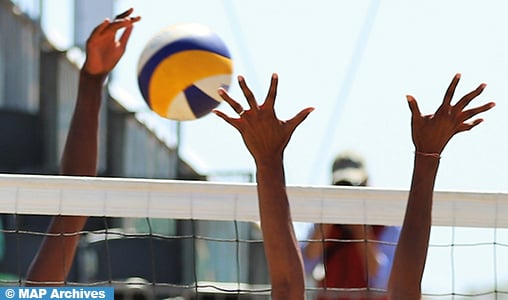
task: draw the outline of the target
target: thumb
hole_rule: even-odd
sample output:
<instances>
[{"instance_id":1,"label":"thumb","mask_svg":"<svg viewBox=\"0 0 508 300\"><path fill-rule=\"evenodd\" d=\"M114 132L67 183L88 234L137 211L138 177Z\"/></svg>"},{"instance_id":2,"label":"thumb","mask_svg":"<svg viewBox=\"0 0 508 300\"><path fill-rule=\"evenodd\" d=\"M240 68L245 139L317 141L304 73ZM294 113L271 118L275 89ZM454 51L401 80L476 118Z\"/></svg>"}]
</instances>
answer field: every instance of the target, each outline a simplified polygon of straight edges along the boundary
<instances>
[{"instance_id":1,"label":"thumb","mask_svg":"<svg viewBox=\"0 0 508 300\"><path fill-rule=\"evenodd\" d=\"M216 110L211 111L216 115L221 118L235 128L239 131L241 131L240 130L233 118L231 118L221 111L217 110Z\"/></svg>"},{"instance_id":2,"label":"thumb","mask_svg":"<svg viewBox=\"0 0 508 300\"><path fill-rule=\"evenodd\" d=\"M298 114L291 119L287 121L290 127L290 131L293 132L308 116L314 109L313 107L308 107L299 112Z\"/></svg>"},{"instance_id":3,"label":"thumb","mask_svg":"<svg viewBox=\"0 0 508 300\"><path fill-rule=\"evenodd\" d=\"M417 116L421 116L421 113L416 100L414 97L410 95L406 95L406 98L413 117Z\"/></svg>"}]
</instances>

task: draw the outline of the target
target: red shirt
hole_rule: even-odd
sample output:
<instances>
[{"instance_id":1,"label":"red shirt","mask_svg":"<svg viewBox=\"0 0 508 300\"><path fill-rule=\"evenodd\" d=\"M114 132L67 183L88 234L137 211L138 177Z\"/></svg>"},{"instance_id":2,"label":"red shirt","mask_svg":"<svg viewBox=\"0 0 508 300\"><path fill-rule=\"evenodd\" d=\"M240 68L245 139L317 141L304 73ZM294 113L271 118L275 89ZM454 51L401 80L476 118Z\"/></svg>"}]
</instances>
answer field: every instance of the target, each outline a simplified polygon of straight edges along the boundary
<instances>
[{"instance_id":1,"label":"red shirt","mask_svg":"<svg viewBox=\"0 0 508 300\"><path fill-rule=\"evenodd\" d=\"M363 251L364 243L341 241L327 241L324 245L324 261L326 276L320 283L320 287L339 288L357 288L361 289L368 287L368 277L365 259L365 251ZM372 292L361 291L349 292L322 292L318 298L319 300L340 299L386 299L386 295L374 296ZM338 225L333 225L330 234L327 239L347 240L352 238L351 234L346 226ZM375 238L378 239L384 226L372 226Z\"/></svg>"}]
</instances>

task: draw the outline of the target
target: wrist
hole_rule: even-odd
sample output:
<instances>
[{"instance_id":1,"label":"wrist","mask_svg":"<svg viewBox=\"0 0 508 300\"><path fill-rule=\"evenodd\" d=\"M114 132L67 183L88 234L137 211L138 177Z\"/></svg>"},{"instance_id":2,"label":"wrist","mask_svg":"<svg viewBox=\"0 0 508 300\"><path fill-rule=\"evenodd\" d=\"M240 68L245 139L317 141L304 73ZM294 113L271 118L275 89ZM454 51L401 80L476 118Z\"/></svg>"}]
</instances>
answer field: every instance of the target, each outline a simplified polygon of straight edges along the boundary
<instances>
[{"instance_id":1,"label":"wrist","mask_svg":"<svg viewBox=\"0 0 508 300\"><path fill-rule=\"evenodd\" d=\"M422 169L427 169L427 171L433 170L437 171L437 169L440 163L440 154L438 153L431 153L421 152L415 151L414 159L415 167L415 168Z\"/></svg>"},{"instance_id":2,"label":"wrist","mask_svg":"<svg viewBox=\"0 0 508 300\"><path fill-rule=\"evenodd\" d=\"M86 67L83 67L80 72L80 76L82 79L94 81L99 81L102 83L104 82L108 74L106 73L93 74L86 70Z\"/></svg>"},{"instance_id":3,"label":"wrist","mask_svg":"<svg viewBox=\"0 0 508 300\"><path fill-rule=\"evenodd\" d=\"M439 160L441 158L441 154L438 152L428 152L415 150L415 156L420 156L424 157L433 158Z\"/></svg>"},{"instance_id":4,"label":"wrist","mask_svg":"<svg viewBox=\"0 0 508 300\"><path fill-rule=\"evenodd\" d=\"M259 170L268 169L278 168L283 165L283 158L281 157L268 157L264 158L259 158L255 159L256 168Z\"/></svg>"}]
</instances>

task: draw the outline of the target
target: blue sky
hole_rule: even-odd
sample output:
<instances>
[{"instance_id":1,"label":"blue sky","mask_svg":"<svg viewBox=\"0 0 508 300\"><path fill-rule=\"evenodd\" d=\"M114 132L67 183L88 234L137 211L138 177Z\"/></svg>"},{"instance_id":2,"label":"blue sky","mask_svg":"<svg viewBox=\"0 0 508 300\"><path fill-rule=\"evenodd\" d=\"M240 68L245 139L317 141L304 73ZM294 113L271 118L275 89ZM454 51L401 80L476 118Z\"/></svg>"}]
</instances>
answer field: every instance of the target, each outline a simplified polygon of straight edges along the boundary
<instances>
[{"instance_id":1,"label":"blue sky","mask_svg":"<svg viewBox=\"0 0 508 300\"><path fill-rule=\"evenodd\" d=\"M265 96L271 73L280 73L277 112L281 119L288 119L305 107L313 105L316 109L295 133L285 153L287 180L289 184L308 185L325 185L330 182L329 169L335 153L347 149L357 150L365 156L373 186L389 188L408 188L412 169L413 149L410 134L410 115L405 98L406 93L414 95L418 101L422 112L431 113L437 108L453 75L459 71L463 75L455 95L459 97L486 81L487 89L472 105L496 100L498 106L483 115L486 121L470 132L463 133L453 139L444 151L435 189L458 190L507 191L508 145L506 140L508 81L508 39L506 34L508 1L440 0L420 1L388 0L384 1L288 0L268 1L199 0L179 1L156 0L146 1L121 0L116 2L117 13L131 6L143 19L136 26L126 53L115 73L115 84L130 94L138 111L148 111L137 88L136 77L137 60L148 38L162 28L180 22L199 22L217 32L231 49L236 75L243 74L259 100ZM236 131L213 114L201 119L182 123L182 150L198 170L208 173L231 171L254 171L254 164ZM52 0L44 2L44 26L52 36L61 35L64 43L71 35L71 25L72 15L63 13L71 8L70 1ZM450 276L440 257L450 257L449 248L431 250L426 273L426 287L450 289ZM472 250L463 260L464 274L470 274L469 285L491 281L490 255L483 260L469 259L494 253L489 248ZM452 231L445 229L434 236L435 242L470 235L492 238L493 231ZM173 130L174 122L157 119L161 130ZM239 100L244 101L237 84L233 84L230 93ZM223 103L219 108L227 112L232 111Z\"/></svg>"}]
</instances>

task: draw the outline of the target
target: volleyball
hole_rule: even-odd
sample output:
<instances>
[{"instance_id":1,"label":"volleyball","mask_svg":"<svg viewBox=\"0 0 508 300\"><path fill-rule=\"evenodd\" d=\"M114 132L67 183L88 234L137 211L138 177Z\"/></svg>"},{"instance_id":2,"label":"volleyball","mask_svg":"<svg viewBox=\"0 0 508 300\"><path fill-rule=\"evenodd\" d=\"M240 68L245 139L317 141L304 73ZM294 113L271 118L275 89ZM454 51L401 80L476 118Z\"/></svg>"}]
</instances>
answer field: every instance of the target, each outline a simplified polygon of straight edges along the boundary
<instances>
[{"instance_id":1,"label":"volleyball","mask_svg":"<svg viewBox=\"0 0 508 300\"><path fill-rule=\"evenodd\" d=\"M149 40L143 50L139 59L137 72L139 88L144 99L150 108L159 115L166 118L179 121L192 120L205 116L220 104L222 100L217 91L220 87L228 89L232 80L233 65L230 53L225 43L217 34L205 26L194 23L184 23L166 27Z\"/></svg>"}]
</instances>

